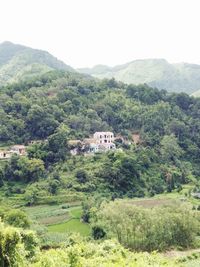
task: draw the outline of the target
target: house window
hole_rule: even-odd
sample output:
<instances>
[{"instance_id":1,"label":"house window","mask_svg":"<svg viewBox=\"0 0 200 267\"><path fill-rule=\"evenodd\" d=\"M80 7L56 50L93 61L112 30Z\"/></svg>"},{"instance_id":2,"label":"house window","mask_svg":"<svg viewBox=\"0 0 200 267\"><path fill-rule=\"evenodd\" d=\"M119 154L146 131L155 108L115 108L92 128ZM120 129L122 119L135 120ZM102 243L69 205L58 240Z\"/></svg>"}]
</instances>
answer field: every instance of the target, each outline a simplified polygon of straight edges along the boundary
<instances>
[{"instance_id":1,"label":"house window","mask_svg":"<svg viewBox=\"0 0 200 267\"><path fill-rule=\"evenodd\" d=\"M106 138L106 135L104 135L104 138Z\"/></svg>"},{"instance_id":2,"label":"house window","mask_svg":"<svg viewBox=\"0 0 200 267\"><path fill-rule=\"evenodd\" d=\"M102 135L100 135L100 138L102 138Z\"/></svg>"},{"instance_id":3,"label":"house window","mask_svg":"<svg viewBox=\"0 0 200 267\"><path fill-rule=\"evenodd\" d=\"M104 142L107 143L107 140L105 138Z\"/></svg>"}]
</instances>

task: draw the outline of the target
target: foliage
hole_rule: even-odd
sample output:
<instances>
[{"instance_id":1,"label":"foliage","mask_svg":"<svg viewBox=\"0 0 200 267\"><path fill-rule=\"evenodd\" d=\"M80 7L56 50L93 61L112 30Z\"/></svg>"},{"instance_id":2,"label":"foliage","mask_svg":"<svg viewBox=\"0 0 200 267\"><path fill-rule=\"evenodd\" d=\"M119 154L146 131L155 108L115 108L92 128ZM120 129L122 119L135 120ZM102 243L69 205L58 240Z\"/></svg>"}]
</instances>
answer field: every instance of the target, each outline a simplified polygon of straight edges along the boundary
<instances>
[{"instance_id":1,"label":"foliage","mask_svg":"<svg viewBox=\"0 0 200 267\"><path fill-rule=\"evenodd\" d=\"M101 243L87 242L77 236L63 236L61 237L63 244L62 248L51 249L40 251L38 245L37 240L33 232L23 230L21 231L12 227L7 227L0 223L0 263L2 267L23 267L27 266L36 267L67 266L82 267L86 266L97 267L128 266L132 267L155 266L155 265L168 267L175 266L179 267L188 266L184 264L190 262L189 257L188 259L170 260L163 257L155 253L150 254L148 253L139 253L131 252L124 248L117 242L113 240L107 240ZM198 258L196 257L191 257L191 262Z\"/></svg>"},{"instance_id":2,"label":"foliage","mask_svg":"<svg viewBox=\"0 0 200 267\"><path fill-rule=\"evenodd\" d=\"M193 245L197 234L198 234L199 222L199 217L198 213L194 212L187 205L181 204L169 206L164 206L151 208L151 209L134 206L132 202L127 200L116 200L112 203L102 205L98 213L97 226L99 223L108 236L116 237L121 244L132 249L137 250L151 251L156 250L164 250L176 246L186 248Z\"/></svg>"},{"instance_id":3,"label":"foliage","mask_svg":"<svg viewBox=\"0 0 200 267\"><path fill-rule=\"evenodd\" d=\"M27 205L24 209L33 222L30 227L35 230L40 237L41 247L48 250L39 252L34 232L22 229L29 227L30 223L25 213L20 210L5 206L0 208L0 215L5 223L19 227L19 229L0 223L0 266L110 266L130 266L134 267L147 266L181 266L182 262L169 261L155 254L129 252L125 247L140 251L164 250L173 247L189 248L197 242L199 222L199 211L195 208L200 203L194 202L195 210L185 204L160 207L136 207L130 198L149 196L172 191L184 193L191 197L192 185L199 193L200 135L200 125L199 120L200 100L184 94L172 94L165 91L152 88L145 84L137 85L127 85L112 79L98 80L76 73L53 71L43 74L47 69L32 65L37 73L39 67L41 75L34 78L28 72L29 79L5 86L0 88L0 149L7 149L10 145L19 143L27 145L27 156L20 157L14 154L9 160L0 161L0 201L16 207ZM94 131L113 131L117 138L116 142L117 150L83 157L84 149L80 149L80 141L96 132ZM70 155L70 139L79 139L79 155L75 156ZM32 64L33 57L44 61L43 54L32 51L34 55L25 57ZM87 243L81 238L73 238L70 232L78 232L87 238ZM5 53L1 59L3 64L12 59L12 52L10 56ZM112 240L99 240L116 237L123 246ZM58 62L46 57L50 65ZM23 49L23 47L13 47L13 53L19 53L15 49ZM183 189L187 183L191 183L187 190ZM135 134L138 138L137 145L134 139ZM128 197L125 201L115 199ZM24 58L21 54L20 61ZM82 201L82 211L80 206Z\"/></svg>"},{"instance_id":4,"label":"foliage","mask_svg":"<svg viewBox=\"0 0 200 267\"><path fill-rule=\"evenodd\" d=\"M16 227L28 228L30 225L30 221L26 213L20 210L12 210L8 212L5 217L4 221L9 224Z\"/></svg>"},{"instance_id":5,"label":"foliage","mask_svg":"<svg viewBox=\"0 0 200 267\"><path fill-rule=\"evenodd\" d=\"M92 235L95 240L101 239L105 237L106 236L106 232L104 231L102 227L96 225L92 227Z\"/></svg>"},{"instance_id":6,"label":"foliage","mask_svg":"<svg viewBox=\"0 0 200 267\"><path fill-rule=\"evenodd\" d=\"M3 267L12 267L16 266L17 267L27 266L27 260L30 261L37 251L37 244L38 246L36 235L31 231L19 230L15 228L10 226L6 226L2 223L0 223L0 265Z\"/></svg>"},{"instance_id":7,"label":"foliage","mask_svg":"<svg viewBox=\"0 0 200 267\"><path fill-rule=\"evenodd\" d=\"M60 188L71 186L75 191L89 192L98 191L110 192L114 197L127 195L128 197L150 195L179 188L181 184L198 178L200 174L198 169L200 149L199 134L199 99L195 99L184 94L169 94L165 91L152 88L146 85L128 85L111 80L98 81L76 73L67 73L55 71L44 75L41 77L1 88L0 95L1 113L0 141L9 143L13 142L26 143L33 140L33 144L28 146L28 159L24 157L19 159L15 156L1 169L0 181L2 186L5 180L23 181L25 183L35 182L46 177L47 172L44 172L43 164L48 172L54 171L54 167L58 163L57 172L60 176L59 169L62 163L67 161L67 173L65 181L53 182L58 178L49 179L47 187L50 194L57 194ZM93 161L89 159L84 160L79 157L72 159L69 152L68 139L83 139L100 130L109 130L114 131L115 135L123 136L130 145L122 144L123 152L109 153L104 156L95 155ZM136 147L133 143L132 136L135 131L139 134L140 142ZM87 164L81 165L81 161ZM91 161L91 166L87 165Z\"/></svg>"},{"instance_id":8,"label":"foliage","mask_svg":"<svg viewBox=\"0 0 200 267\"><path fill-rule=\"evenodd\" d=\"M35 159L29 159L25 157L20 157L14 154L5 166L4 171L4 176L6 180L20 181L25 183L30 182L35 182L39 180L39 178L43 178L45 175L45 170L43 161L39 159L33 158Z\"/></svg>"},{"instance_id":9,"label":"foliage","mask_svg":"<svg viewBox=\"0 0 200 267\"><path fill-rule=\"evenodd\" d=\"M130 252L122 247L115 241L109 240L101 243L101 244L89 242L86 243L82 242L77 243L65 249L50 250L41 254L39 261L30 266L39 267L49 267L54 266L56 267L61 266L82 267L86 266L95 267L114 267L118 266L123 267L141 267L146 266L153 267L156 263L158 267L159 266L164 266L169 267L174 266L175 262L165 259L155 253L151 254L145 253L136 253ZM176 266L182 266L177 263Z\"/></svg>"}]
</instances>

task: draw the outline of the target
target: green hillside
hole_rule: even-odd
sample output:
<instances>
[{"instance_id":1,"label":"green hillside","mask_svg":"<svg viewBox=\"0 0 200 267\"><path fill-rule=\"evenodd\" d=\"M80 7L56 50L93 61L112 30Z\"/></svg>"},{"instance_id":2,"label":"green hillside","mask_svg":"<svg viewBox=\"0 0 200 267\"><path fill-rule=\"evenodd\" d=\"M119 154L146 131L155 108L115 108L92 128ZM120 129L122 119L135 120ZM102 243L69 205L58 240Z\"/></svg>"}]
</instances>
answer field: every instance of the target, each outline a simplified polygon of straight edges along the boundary
<instances>
[{"instance_id":1,"label":"green hillside","mask_svg":"<svg viewBox=\"0 0 200 267\"><path fill-rule=\"evenodd\" d=\"M27 155L13 155L9 159L0 159L0 266L19 267L23 266L44 267L58 266L125 267L161 266L198 267L200 258L200 200L196 197L200 191L200 125L199 121L200 107L200 99L192 97L184 93L171 93L144 85L129 85L110 79L99 80L78 73L54 70L39 76L16 83L0 87L0 150L6 149L15 144L25 144ZM104 153L85 154L87 147L80 147L80 143L75 145L78 150L77 155L70 154L74 139L82 140L93 135L94 131L112 131L117 138L115 139L116 150L110 150ZM179 253L177 257L164 255L169 252ZM138 143L134 143L134 136L138 137Z\"/></svg>"},{"instance_id":2,"label":"green hillside","mask_svg":"<svg viewBox=\"0 0 200 267\"><path fill-rule=\"evenodd\" d=\"M73 71L72 68L56 58L49 53L45 51L30 48L25 46L14 44L10 42L5 42L0 45L0 86L4 85L8 83L16 82L27 79L32 78L45 73L51 70L57 69L62 70Z\"/></svg>"},{"instance_id":3,"label":"green hillside","mask_svg":"<svg viewBox=\"0 0 200 267\"><path fill-rule=\"evenodd\" d=\"M76 191L91 192L98 191L121 196L141 196L154 194L181 187L182 184L188 183L193 180L197 182L199 178L199 156L200 152L199 117L199 99L191 97L185 93L175 94L162 90L154 89L146 85L137 86L120 83L113 80L96 80L81 74L58 71L52 71L40 77L24 82L7 86L1 88L0 93L1 114L0 145L19 144L27 144L32 140L40 140L39 144L35 144L29 148L28 158L21 163L21 159L16 159L12 173L10 169L4 169L3 181L12 177L13 181L23 181L27 183L38 180L38 176L32 176L29 171L29 165L39 164L41 168L41 177L45 177L44 167L48 169L53 164L66 161L68 172L60 171L60 176L64 175L67 184L72 182L72 186ZM76 139L82 140L91 136L97 131L112 131L115 136L122 136L126 142L116 142L117 148L122 149L123 153L117 150L109 155L99 155L95 163L90 158L84 157L81 151L75 162L71 161L69 140ZM86 183L77 183L76 172L81 169L81 176ZM133 134L137 134L141 140L137 147L133 143ZM16 164L25 166L25 174L19 166L19 173L15 171Z\"/></svg>"},{"instance_id":4,"label":"green hillside","mask_svg":"<svg viewBox=\"0 0 200 267\"><path fill-rule=\"evenodd\" d=\"M172 92L185 92L189 94L199 90L200 86L200 65L190 64L185 63L175 64L169 64L166 60L162 59L146 59L144 60L136 60L126 64L117 66L112 68L102 65L95 66L94 68L88 69L78 69L79 72L89 74L101 79L104 78L110 78L114 77L116 80L124 82L130 84L137 84L146 83L152 87L156 87L160 89L165 89Z\"/></svg>"}]
</instances>

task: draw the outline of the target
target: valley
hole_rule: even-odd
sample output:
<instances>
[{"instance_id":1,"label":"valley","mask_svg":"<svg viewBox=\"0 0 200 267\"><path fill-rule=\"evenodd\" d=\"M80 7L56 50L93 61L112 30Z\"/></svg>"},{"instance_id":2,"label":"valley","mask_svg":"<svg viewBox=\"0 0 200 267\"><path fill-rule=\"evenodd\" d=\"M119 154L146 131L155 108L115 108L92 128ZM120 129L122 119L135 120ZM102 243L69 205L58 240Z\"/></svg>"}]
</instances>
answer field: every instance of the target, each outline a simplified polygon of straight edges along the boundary
<instances>
[{"instance_id":1,"label":"valley","mask_svg":"<svg viewBox=\"0 0 200 267\"><path fill-rule=\"evenodd\" d=\"M2 82L0 88L0 215L0 233L2 238L0 242L0 265L5 266L31 266L37 267L66 266L76 267L129 266L133 267L158 266L198 267L200 259L200 237L199 233L200 221L200 201L198 197L200 193L200 125L199 121L200 107L200 100L183 92L177 93L158 89L145 84L136 85L120 82L112 78L98 79L88 75L79 73L67 67L48 54L19 46L4 43L0 48L12 47L8 56L1 58L0 50L0 71L17 57L19 51L27 52L31 59L25 65L44 62L50 67L44 72L28 77L22 73L23 78L17 79L15 73L10 72L12 79Z\"/></svg>"}]
</instances>

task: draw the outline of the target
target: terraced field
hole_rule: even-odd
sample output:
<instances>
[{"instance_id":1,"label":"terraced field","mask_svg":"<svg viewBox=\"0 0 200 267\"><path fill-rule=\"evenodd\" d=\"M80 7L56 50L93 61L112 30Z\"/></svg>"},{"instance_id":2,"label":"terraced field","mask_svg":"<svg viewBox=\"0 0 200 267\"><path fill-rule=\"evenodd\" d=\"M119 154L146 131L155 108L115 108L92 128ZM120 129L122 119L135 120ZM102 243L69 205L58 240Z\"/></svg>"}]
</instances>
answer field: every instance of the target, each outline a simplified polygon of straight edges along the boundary
<instances>
[{"instance_id":1,"label":"terraced field","mask_svg":"<svg viewBox=\"0 0 200 267\"><path fill-rule=\"evenodd\" d=\"M84 236L86 236L90 235L90 226L87 224L82 222L81 219L82 211L80 206L69 207L68 203L61 205L42 205L38 206L30 207L24 209L29 216L32 220L37 222L38 224L47 226L49 232L66 233L75 232L79 233Z\"/></svg>"}]
</instances>

